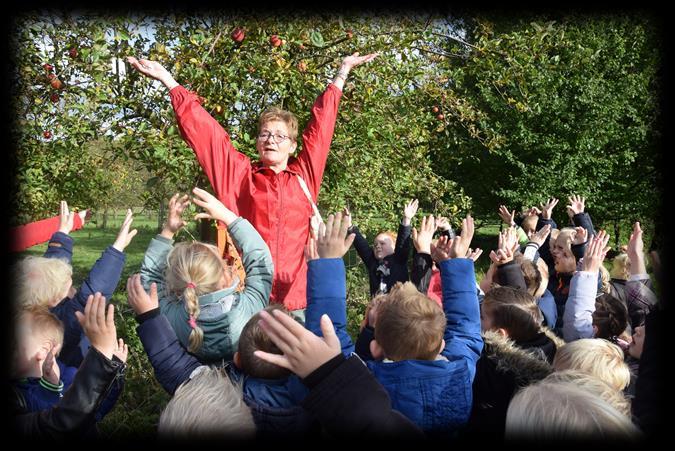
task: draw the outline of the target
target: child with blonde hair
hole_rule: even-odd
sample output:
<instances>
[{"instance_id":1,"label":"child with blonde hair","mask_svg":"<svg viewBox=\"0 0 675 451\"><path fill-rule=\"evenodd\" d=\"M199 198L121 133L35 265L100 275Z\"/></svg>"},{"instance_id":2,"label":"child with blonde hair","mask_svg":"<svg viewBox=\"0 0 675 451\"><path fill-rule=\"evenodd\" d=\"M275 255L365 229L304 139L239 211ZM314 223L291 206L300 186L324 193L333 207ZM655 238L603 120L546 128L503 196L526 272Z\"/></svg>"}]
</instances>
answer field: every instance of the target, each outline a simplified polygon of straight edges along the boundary
<instances>
[{"instance_id":1,"label":"child with blonde hair","mask_svg":"<svg viewBox=\"0 0 675 451\"><path fill-rule=\"evenodd\" d=\"M185 224L180 215L189 203L187 195L180 198L177 193L170 199L168 217L161 233L152 240L146 251L141 269L141 280L145 289L149 290L151 283L156 283L159 290L161 311L167 317L181 344L205 363L232 359L242 329L251 316L268 305L272 286L273 266L269 249L258 233L248 221L235 215L211 194L198 188L193 188L193 202L207 211L196 215L194 219L216 219L225 223L236 246L241 249L244 268L246 272L246 285L243 291L237 292L239 281L224 263L215 246L198 242L173 244L173 237Z\"/></svg>"},{"instance_id":2,"label":"child with blonde hair","mask_svg":"<svg viewBox=\"0 0 675 451\"><path fill-rule=\"evenodd\" d=\"M73 239L69 234L73 227L74 213L68 211L67 202L61 202L60 223L58 231L53 234L43 257L27 257L17 263L14 270L15 295L20 307L46 307L64 323L64 343L58 360L71 367L78 367L86 353L89 343L75 316L76 311L82 312L89 296L99 291L106 299L110 299L120 279L126 257L124 251L136 234L137 230L130 230L133 219L133 212L129 209L114 243L106 248L91 269L87 277L77 290L73 287L71 262L73 253Z\"/></svg>"}]
</instances>

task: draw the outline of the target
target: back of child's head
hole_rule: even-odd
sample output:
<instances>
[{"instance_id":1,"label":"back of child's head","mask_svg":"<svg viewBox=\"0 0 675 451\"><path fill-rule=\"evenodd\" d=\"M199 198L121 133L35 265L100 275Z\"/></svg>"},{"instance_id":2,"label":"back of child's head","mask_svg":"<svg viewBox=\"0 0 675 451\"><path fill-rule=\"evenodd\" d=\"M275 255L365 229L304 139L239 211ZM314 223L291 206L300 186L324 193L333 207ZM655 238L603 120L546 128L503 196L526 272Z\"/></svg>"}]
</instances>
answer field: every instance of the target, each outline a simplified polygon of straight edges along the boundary
<instances>
[{"instance_id":1,"label":"back of child's head","mask_svg":"<svg viewBox=\"0 0 675 451\"><path fill-rule=\"evenodd\" d=\"M29 307L16 310L14 317L15 326L12 346L14 371L18 377L26 377L25 371L29 370L30 361L43 349L45 355L51 349L59 350L63 344L64 336L64 325L58 318L45 307Z\"/></svg>"},{"instance_id":2,"label":"back of child's head","mask_svg":"<svg viewBox=\"0 0 675 451\"><path fill-rule=\"evenodd\" d=\"M231 273L220 257L217 247L209 244L198 242L185 242L176 244L168 256L165 278L167 291L184 299L187 311L191 318L195 320L199 317L200 310L198 297L221 289L223 277L227 286L231 281ZM195 324L189 337L188 351L196 352L200 349L203 342L203 330Z\"/></svg>"},{"instance_id":3,"label":"back of child's head","mask_svg":"<svg viewBox=\"0 0 675 451\"><path fill-rule=\"evenodd\" d=\"M604 381L617 390L622 390L630 383L630 371L628 366L624 361L624 353L618 346L604 339L594 338L592 339L581 339L567 343L558 349L553 360L553 366L555 371L572 369L587 373Z\"/></svg>"},{"instance_id":4,"label":"back of child's head","mask_svg":"<svg viewBox=\"0 0 675 451\"><path fill-rule=\"evenodd\" d=\"M629 399L622 392L617 390L605 382L596 377L578 370L564 370L562 371L554 371L544 379L546 381L557 382L555 381L572 383L580 387L588 390L596 394L609 403L615 408L629 418L631 414L631 404Z\"/></svg>"},{"instance_id":5,"label":"back of child's head","mask_svg":"<svg viewBox=\"0 0 675 451\"><path fill-rule=\"evenodd\" d=\"M640 431L625 414L617 409L600 395L574 382L563 380L551 380L547 378L524 388L514 395L509 404L506 417L505 432L505 439L549 440L570 439L611 439L634 440L639 439Z\"/></svg>"},{"instance_id":6,"label":"back of child's head","mask_svg":"<svg viewBox=\"0 0 675 451\"><path fill-rule=\"evenodd\" d=\"M446 325L445 314L438 304L425 295L419 292L413 283L408 282L400 283L395 284L388 294L386 302L382 302L378 307L377 324L375 328L375 339L382 349L386 358L396 361L412 359L419 360L433 360L438 356L443 338Z\"/></svg>"},{"instance_id":7,"label":"back of child's head","mask_svg":"<svg viewBox=\"0 0 675 451\"><path fill-rule=\"evenodd\" d=\"M72 281L72 266L63 259L29 256L17 262L13 269L14 273L13 282L15 286L14 295L20 307L47 307L56 305L65 297Z\"/></svg>"},{"instance_id":8,"label":"back of child's head","mask_svg":"<svg viewBox=\"0 0 675 451\"><path fill-rule=\"evenodd\" d=\"M595 337L606 339L612 341L617 337L621 335L625 332L628 325L628 312L624 303L620 300L609 294L603 294L595 299L595 310L592 315L593 319L593 324L597 329Z\"/></svg>"},{"instance_id":9,"label":"back of child's head","mask_svg":"<svg viewBox=\"0 0 675 451\"><path fill-rule=\"evenodd\" d=\"M176 391L173 397L166 406L159 419L158 431L159 437L210 437L221 436L237 438L252 438L255 432L255 425L250 409L243 400L242 390L240 386L233 383L227 375L221 369L203 366L197 369L190 379L182 384Z\"/></svg>"},{"instance_id":10,"label":"back of child's head","mask_svg":"<svg viewBox=\"0 0 675 451\"><path fill-rule=\"evenodd\" d=\"M254 355L254 351L259 350L275 354L283 354L283 352L276 346L265 332L259 327L260 312L252 316L244 327L239 338L238 349L239 360L241 369L245 374L252 377L268 379L280 379L288 376L290 371L282 367L262 360ZM270 313L274 310L280 310L289 315L288 310L281 304L270 304L263 310Z\"/></svg>"},{"instance_id":11,"label":"back of child's head","mask_svg":"<svg viewBox=\"0 0 675 451\"><path fill-rule=\"evenodd\" d=\"M508 337L517 342L530 340L540 333L543 316L534 297L524 290L503 286L505 287L495 287L486 294L481 305L481 316L488 315L491 322L491 330L502 328L508 332Z\"/></svg>"},{"instance_id":12,"label":"back of child's head","mask_svg":"<svg viewBox=\"0 0 675 451\"><path fill-rule=\"evenodd\" d=\"M631 264L629 256L625 253L619 253L612 261L612 268L610 272L611 278L618 279L627 280L630 276L630 264Z\"/></svg>"},{"instance_id":13,"label":"back of child's head","mask_svg":"<svg viewBox=\"0 0 675 451\"><path fill-rule=\"evenodd\" d=\"M530 260L524 258L522 254L518 253L514 256L514 260L519 264L524 276L527 287L527 292L534 297L539 290L542 281L542 276L536 264Z\"/></svg>"}]
</instances>

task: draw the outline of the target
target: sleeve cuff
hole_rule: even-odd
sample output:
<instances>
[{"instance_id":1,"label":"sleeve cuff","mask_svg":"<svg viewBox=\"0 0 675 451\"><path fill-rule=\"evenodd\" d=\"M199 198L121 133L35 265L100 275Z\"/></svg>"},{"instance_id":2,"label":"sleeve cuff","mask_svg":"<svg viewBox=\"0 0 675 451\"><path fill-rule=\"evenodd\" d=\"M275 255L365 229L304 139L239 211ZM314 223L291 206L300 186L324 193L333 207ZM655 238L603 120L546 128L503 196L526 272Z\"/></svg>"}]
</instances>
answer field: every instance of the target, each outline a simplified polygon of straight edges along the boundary
<instances>
[{"instance_id":1,"label":"sleeve cuff","mask_svg":"<svg viewBox=\"0 0 675 451\"><path fill-rule=\"evenodd\" d=\"M628 280L631 281L643 280L648 279L650 278L648 274L646 273L641 273L637 274L634 274L630 275Z\"/></svg>"},{"instance_id":2,"label":"sleeve cuff","mask_svg":"<svg viewBox=\"0 0 675 451\"><path fill-rule=\"evenodd\" d=\"M136 321L140 324L159 315L160 313L160 309L158 306L157 308L147 311L135 317Z\"/></svg>"},{"instance_id":3,"label":"sleeve cuff","mask_svg":"<svg viewBox=\"0 0 675 451\"><path fill-rule=\"evenodd\" d=\"M322 365L311 373L305 378L301 380L307 387L311 389L316 386L322 381L342 363L346 360L346 358L343 353L340 353Z\"/></svg>"},{"instance_id":4,"label":"sleeve cuff","mask_svg":"<svg viewBox=\"0 0 675 451\"><path fill-rule=\"evenodd\" d=\"M53 384L49 382L42 377L41 377L39 381L40 386L46 389L47 390L58 393L61 393L63 389L64 385L62 381L61 382L60 380L58 385Z\"/></svg>"}]
</instances>

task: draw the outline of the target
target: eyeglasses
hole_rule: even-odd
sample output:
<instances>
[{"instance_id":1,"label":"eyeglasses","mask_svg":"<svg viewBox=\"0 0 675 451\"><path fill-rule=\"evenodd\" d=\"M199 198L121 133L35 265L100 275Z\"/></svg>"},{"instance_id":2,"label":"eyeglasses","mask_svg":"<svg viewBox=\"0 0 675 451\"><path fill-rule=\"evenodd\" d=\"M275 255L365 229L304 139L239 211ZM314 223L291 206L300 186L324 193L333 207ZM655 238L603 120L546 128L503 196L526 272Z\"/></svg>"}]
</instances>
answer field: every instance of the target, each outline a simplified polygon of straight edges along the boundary
<instances>
[{"instance_id":1,"label":"eyeglasses","mask_svg":"<svg viewBox=\"0 0 675 451\"><path fill-rule=\"evenodd\" d=\"M280 134L274 134L267 132L263 132L258 135L258 140L265 141L269 139L270 137L274 138L274 142L279 143L280 143L284 141L289 138L288 136Z\"/></svg>"}]
</instances>

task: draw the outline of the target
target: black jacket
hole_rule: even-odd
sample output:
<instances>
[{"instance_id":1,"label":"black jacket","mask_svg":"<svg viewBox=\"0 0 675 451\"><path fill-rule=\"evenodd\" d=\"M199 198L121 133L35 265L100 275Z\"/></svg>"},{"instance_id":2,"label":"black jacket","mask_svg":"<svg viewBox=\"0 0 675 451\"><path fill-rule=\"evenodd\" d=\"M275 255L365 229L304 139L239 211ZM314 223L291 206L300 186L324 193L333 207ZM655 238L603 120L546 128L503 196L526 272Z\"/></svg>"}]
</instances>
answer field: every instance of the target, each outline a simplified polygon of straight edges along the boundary
<instances>
[{"instance_id":1,"label":"black jacket","mask_svg":"<svg viewBox=\"0 0 675 451\"><path fill-rule=\"evenodd\" d=\"M38 412L28 412L23 397L20 392L14 389L10 397L11 408L13 412L13 427L18 434L35 438L50 438L81 437L94 425L96 412L102 402L108 394L117 378L123 375L126 365L115 357L110 361L92 346L87 353L70 387L66 391L58 404L51 409Z\"/></svg>"}]
</instances>

